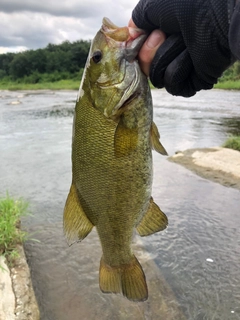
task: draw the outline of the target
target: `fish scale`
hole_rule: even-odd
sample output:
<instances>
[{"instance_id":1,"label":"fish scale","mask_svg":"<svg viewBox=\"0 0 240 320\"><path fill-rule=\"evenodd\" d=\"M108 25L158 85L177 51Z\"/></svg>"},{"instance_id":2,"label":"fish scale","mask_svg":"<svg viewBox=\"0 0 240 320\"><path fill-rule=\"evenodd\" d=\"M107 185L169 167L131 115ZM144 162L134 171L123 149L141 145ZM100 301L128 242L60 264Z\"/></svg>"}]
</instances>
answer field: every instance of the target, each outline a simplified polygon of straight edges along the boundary
<instances>
[{"instance_id":1,"label":"fish scale","mask_svg":"<svg viewBox=\"0 0 240 320\"><path fill-rule=\"evenodd\" d=\"M167 217L153 201L151 197L152 175L152 147L160 153L167 154L159 141L159 134L157 128L152 121L153 112L151 94L147 79L141 71L136 59L137 52L146 37L142 31L137 30L139 37L132 40L127 27L119 28L112 24L109 20L103 19L102 27L93 40L85 69L78 100L76 104L73 128L72 153L72 182L64 211L64 230L69 242L79 241L85 238L92 228L96 227L101 244L103 253L100 264L99 281L101 292L112 293L121 293L131 301L143 301L147 299L148 293L145 276L141 266L131 250L131 245L135 228L142 237L167 228ZM101 83L104 78L105 84Z\"/></svg>"}]
</instances>

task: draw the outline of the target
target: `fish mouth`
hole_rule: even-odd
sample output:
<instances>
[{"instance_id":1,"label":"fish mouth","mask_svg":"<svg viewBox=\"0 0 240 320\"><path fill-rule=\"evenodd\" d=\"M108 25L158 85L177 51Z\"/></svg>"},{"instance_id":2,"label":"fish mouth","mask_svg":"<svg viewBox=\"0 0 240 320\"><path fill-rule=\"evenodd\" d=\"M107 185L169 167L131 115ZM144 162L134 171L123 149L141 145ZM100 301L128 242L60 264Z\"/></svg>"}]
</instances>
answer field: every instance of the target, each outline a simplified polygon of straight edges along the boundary
<instances>
[{"instance_id":1,"label":"fish mouth","mask_svg":"<svg viewBox=\"0 0 240 320\"><path fill-rule=\"evenodd\" d=\"M101 29L105 36L113 40L118 44L120 48L124 48L124 57L128 62L132 62L137 56L140 49L145 41L147 37L147 35L145 31L141 29L137 28L123 27L119 27L112 23L108 18L104 17L102 23L102 27Z\"/></svg>"},{"instance_id":2,"label":"fish mouth","mask_svg":"<svg viewBox=\"0 0 240 320\"><path fill-rule=\"evenodd\" d=\"M114 117L121 113L125 107L137 96L141 77L141 71L138 64L137 60L137 56L140 49L147 38L147 34L143 30L136 28L123 27L119 27L114 24L107 18L103 18L102 26L101 30L105 36L108 41L109 47L119 48L119 57L121 74L123 75L121 81L110 86L106 86L106 83L101 83L100 86L102 88L111 87L111 86L116 88L123 92L122 96L119 101L114 107L113 109L105 109L104 113L106 117Z\"/></svg>"}]
</instances>

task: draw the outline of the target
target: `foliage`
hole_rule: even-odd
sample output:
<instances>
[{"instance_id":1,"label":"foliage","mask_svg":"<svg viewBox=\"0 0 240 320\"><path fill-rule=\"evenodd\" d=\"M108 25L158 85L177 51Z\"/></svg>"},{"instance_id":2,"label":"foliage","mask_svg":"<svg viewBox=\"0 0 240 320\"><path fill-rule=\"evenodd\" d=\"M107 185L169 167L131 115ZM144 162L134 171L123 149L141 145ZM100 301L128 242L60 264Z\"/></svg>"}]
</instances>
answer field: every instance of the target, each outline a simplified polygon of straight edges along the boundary
<instances>
[{"instance_id":1,"label":"foliage","mask_svg":"<svg viewBox=\"0 0 240 320\"><path fill-rule=\"evenodd\" d=\"M12 53L0 54L0 88L12 90L25 89L78 89L85 65L85 64L90 46L90 41L80 40L73 43L66 41L59 45L49 44L44 49L30 50L18 53ZM240 61L236 61L229 69L224 72L222 76L214 87L222 89L240 89Z\"/></svg>"},{"instance_id":2,"label":"foliage","mask_svg":"<svg viewBox=\"0 0 240 320\"><path fill-rule=\"evenodd\" d=\"M215 86L214 84L214 88L219 89L236 90L240 90L240 80L236 81L232 81L228 80L230 81L222 81L218 82Z\"/></svg>"},{"instance_id":3,"label":"foliage","mask_svg":"<svg viewBox=\"0 0 240 320\"><path fill-rule=\"evenodd\" d=\"M227 140L223 145L223 147L233 149L239 151L240 151L240 136L230 136Z\"/></svg>"},{"instance_id":4,"label":"foliage","mask_svg":"<svg viewBox=\"0 0 240 320\"><path fill-rule=\"evenodd\" d=\"M3 254L9 257L15 257L16 253L15 249L17 244L24 242L27 237L27 233L19 229L20 222L20 218L27 214L27 210L28 204L21 199L15 200L7 194L5 198L0 198L0 254Z\"/></svg>"},{"instance_id":5,"label":"foliage","mask_svg":"<svg viewBox=\"0 0 240 320\"><path fill-rule=\"evenodd\" d=\"M18 90L78 90L79 88L80 83L80 79L76 80L72 79L67 79L65 80L61 80L53 82L46 82L30 83L10 82L12 81L6 82L1 82L0 80L0 89L3 90L9 90L13 91Z\"/></svg>"},{"instance_id":6,"label":"foliage","mask_svg":"<svg viewBox=\"0 0 240 320\"><path fill-rule=\"evenodd\" d=\"M222 76L214 87L220 89L232 89L239 90L240 88L240 61L236 61L233 65L224 72Z\"/></svg>"},{"instance_id":7,"label":"foliage","mask_svg":"<svg viewBox=\"0 0 240 320\"><path fill-rule=\"evenodd\" d=\"M8 83L13 81L19 83L31 83L52 82L64 79L77 79L80 81L87 57L90 45L90 41L81 40L72 43L66 41L59 45L49 44L45 49L29 50L18 53L12 53L0 54L0 83Z\"/></svg>"},{"instance_id":8,"label":"foliage","mask_svg":"<svg viewBox=\"0 0 240 320\"><path fill-rule=\"evenodd\" d=\"M224 72L222 76L219 80L220 84L221 82L232 81L240 81L240 61L237 61L229 68Z\"/></svg>"}]
</instances>

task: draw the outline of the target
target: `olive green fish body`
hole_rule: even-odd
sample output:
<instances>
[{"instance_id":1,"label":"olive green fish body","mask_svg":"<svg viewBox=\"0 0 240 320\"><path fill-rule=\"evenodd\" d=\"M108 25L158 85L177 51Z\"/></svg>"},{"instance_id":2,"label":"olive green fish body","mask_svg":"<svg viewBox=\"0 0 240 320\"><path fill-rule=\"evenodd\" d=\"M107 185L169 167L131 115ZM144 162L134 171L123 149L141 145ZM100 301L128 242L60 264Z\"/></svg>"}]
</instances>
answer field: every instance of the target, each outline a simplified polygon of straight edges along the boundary
<instances>
[{"instance_id":1,"label":"olive green fish body","mask_svg":"<svg viewBox=\"0 0 240 320\"><path fill-rule=\"evenodd\" d=\"M152 161L150 141L151 110L147 109L146 104L140 105L138 106L146 109L145 115L146 123L142 126L141 112L135 112L135 123L130 122L130 128L127 127L127 118L132 116L132 112L121 116L117 122L108 119L102 114L88 103L78 103L76 108L75 131L73 143L73 180L79 193L84 212L92 223L97 228L102 244L105 262L111 265L119 266L123 263L127 263L131 255L130 245L132 238L133 229L141 219L144 213L146 212L151 194L152 174ZM121 133L128 138L135 140L124 148L121 143ZM115 250L117 246L120 250ZM118 253L113 255L113 251Z\"/></svg>"},{"instance_id":2,"label":"olive green fish body","mask_svg":"<svg viewBox=\"0 0 240 320\"><path fill-rule=\"evenodd\" d=\"M139 301L147 299L147 288L144 274L140 265L131 250L132 239L135 228L143 236L162 230L167 226L167 219L151 198L152 174L152 147L165 154L164 150L159 141L159 135L156 127L152 121L152 101L147 79L141 72L136 60L132 60L131 51L134 40L130 39L130 46L128 40L129 36L127 28L118 28L105 19L102 28L93 41L78 99L75 110L72 146L72 184L66 204L64 214L64 228L69 241L83 240L95 225L101 242L103 253L100 265L100 287L103 292L121 293L130 300Z\"/></svg>"}]
</instances>

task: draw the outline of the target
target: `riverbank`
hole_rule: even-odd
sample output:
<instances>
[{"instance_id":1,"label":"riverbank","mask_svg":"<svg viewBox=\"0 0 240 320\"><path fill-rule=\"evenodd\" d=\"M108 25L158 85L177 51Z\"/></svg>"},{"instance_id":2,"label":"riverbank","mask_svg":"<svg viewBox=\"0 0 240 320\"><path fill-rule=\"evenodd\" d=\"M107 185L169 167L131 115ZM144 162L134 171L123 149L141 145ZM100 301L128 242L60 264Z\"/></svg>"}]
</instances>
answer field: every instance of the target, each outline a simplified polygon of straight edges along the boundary
<instances>
[{"instance_id":1,"label":"riverbank","mask_svg":"<svg viewBox=\"0 0 240 320\"><path fill-rule=\"evenodd\" d=\"M23 90L79 90L80 80L73 80L69 79L67 80L61 80L53 82L34 83L34 84L30 83L12 82L8 83L2 82L0 82L0 90L8 90L12 91Z\"/></svg>"},{"instance_id":2,"label":"riverbank","mask_svg":"<svg viewBox=\"0 0 240 320\"><path fill-rule=\"evenodd\" d=\"M240 190L240 152L235 150L225 148L217 147L212 148L192 149L177 152L174 156L169 157L168 160L179 164L194 172L200 176L204 178L221 184L228 187L232 187Z\"/></svg>"},{"instance_id":3,"label":"riverbank","mask_svg":"<svg viewBox=\"0 0 240 320\"><path fill-rule=\"evenodd\" d=\"M22 245L18 245L16 249L18 253L18 257L15 259L14 264L9 263L4 256L0 256L0 319L13 320L39 320L40 318L39 310L38 306L33 289L32 284L30 273L23 247Z\"/></svg>"},{"instance_id":4,"label":"riverbank","mask_svg":"<svg viewBox=\"0 0 240 320\"><path fill-rule=\"evenodd\" d=\"M52 82L27 83L15 82L1 82L0 80L0 90L9 90L13 91L18 90L77 90L79 89L80 81L80 77L79 80L75 80L69 79ZM240 90L240 81L224 81L217 83L214 87L215 89L234 90ZM151 89L156 89L151 85L150 83Z\"/></svg>"},{"instance_id":5,"label":"riverbank","mask_svg":"<svg viewBox=\"0 0 240 320\"><path fill-rule=\"evenodd\" d=\"M0 320L39 320L39 314L38 307L32 285L30 273L23 247L23 243L28 239L28 235L25 231L21 229L21 218L28 215L28 203L22 199L15 200L7 194L4 198L0 198Z\"/></svg>"}]
</instances>

